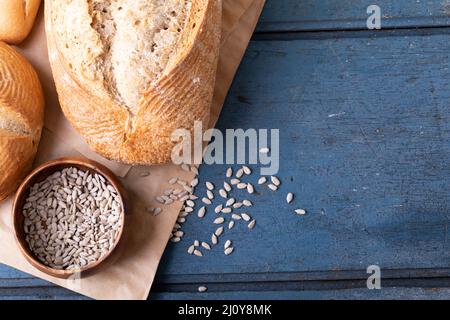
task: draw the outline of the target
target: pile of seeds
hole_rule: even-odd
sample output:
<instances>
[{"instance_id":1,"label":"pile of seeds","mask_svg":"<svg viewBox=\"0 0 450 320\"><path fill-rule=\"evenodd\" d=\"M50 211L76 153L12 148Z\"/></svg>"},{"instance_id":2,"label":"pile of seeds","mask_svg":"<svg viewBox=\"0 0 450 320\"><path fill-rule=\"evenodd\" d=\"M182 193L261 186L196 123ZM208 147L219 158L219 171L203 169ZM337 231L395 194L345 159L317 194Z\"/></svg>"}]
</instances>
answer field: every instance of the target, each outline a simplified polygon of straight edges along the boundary
<instances>
[{"instance_id":1,"label":"pile of seeds","mask_svg":"<svg viewBox=\"0 0 450 320\"><path fill-rule=\"evenodd\" d=\"M60 270L76 270L94 263L101 259L112 250L121 230L123 217L123 208L117 191L103 176L74 168L67 168L53 174L43 181L33 185L23 207L24 227L27 242L31 250L41 262L50 267Z\"/></svg>"},{"instance_id":2,"label":"pile of seeds","mask_svg":"<svg viewBox=\"0 0 450 320\"><path fill-rule=\"evenodd\" d=\"M171 242L176 243L181 242L185 234L181 229L187 218L194 212L197 202L201 202L201 206L195 213L199 219L203 219L207 214L215 198L222 199L224 203L218 205L211 209L218 216L212 220L215 228L211 235L210 241L203 241L195 240L187 249L188 254L202 257L205 250L209 251L219 243L219 239L227 229L230 230L234 228L237 223L246 223L249 230L253 230L256 225L256 220L248 213L243 211L253 206L253 202L247 199L239 200L230 196L234 188L238 191L244 192L250 195L256 193L255 186L251 183L244 181L245 177L252 175L252 169L245 165L234 172L233 168L228 168L225 173L226 178L223 182L223 187L214 185L212 182L205 182L206 192L205 196L201 197L194 194L195 189L199 184L198 171L198 167L184 164L181 167L184 171L194 173L196 177L190 182L185 181L177 177L171 178L168 182L172 187L166 190L163 195L156 197L156 201L163 205L170 205L175 201L179 201L183 203L177 222L172 231ZM258 183L259 188L266 185L269 190L276 192L281 188L281 181L277 176L266 177L264 176L259 178ZM223 249L225 255L231 255L234 251L231 240L227 240L224 245ZM286 196L286 203L291 204L294 200L294 194L290 192ZM162 208L148 208L147 210L155 215L162 212ZM292 210L298 215L305 215L307 210L301 209ZM260 152L270 152L264 149Z\"/></svg>"}]
</instances>

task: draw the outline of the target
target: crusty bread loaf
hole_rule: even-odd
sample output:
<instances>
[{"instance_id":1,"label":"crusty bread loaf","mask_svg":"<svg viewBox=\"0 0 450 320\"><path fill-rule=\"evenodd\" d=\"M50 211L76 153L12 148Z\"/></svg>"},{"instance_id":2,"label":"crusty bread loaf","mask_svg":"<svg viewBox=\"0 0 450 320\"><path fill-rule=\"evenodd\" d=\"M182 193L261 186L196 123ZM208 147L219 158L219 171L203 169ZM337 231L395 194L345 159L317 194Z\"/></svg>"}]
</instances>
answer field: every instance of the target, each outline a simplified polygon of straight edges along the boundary
<instances>
[{"instance_id":1,"label":"crusty bread loaf","mask_svg":"<svg viewBox=\"0 0 450 320\"><path fill-rule=\"evenodd\" d=\"M193 130L195 120L203 121L205 129L208 123L216 72L221 32L221 0L49 0L45 2L46 28L51 63L61 105L67 118L94 150L107 158L131 164L158 164L170 161L172 148L171 134L175 129L182 128Z\"/></svg>"},{"instance_id":2,"label":"crusty bread loaf","mask_svg":"<svg viewBox=\"0 0 450 320\"><path fill-rule=\"evenodd\" d=\"M0 40L12 44L17 44L23 41L28 35L32 27L40 5L41 0L0 0Z\"/></svg>"},{"instance_id":3,"label":"crusty bread loaf","mask_svg":"<svg viewBox=\"0 0 450 320\"><path fill-rule=\"evenodd\" d=\"M44 99L42 89L37 75L33 68L20 54L3 42L0 42L0 201L15 191L22 179L31 168L38 146L43 125L44 107Z\"/></svg>"}]
</instances>

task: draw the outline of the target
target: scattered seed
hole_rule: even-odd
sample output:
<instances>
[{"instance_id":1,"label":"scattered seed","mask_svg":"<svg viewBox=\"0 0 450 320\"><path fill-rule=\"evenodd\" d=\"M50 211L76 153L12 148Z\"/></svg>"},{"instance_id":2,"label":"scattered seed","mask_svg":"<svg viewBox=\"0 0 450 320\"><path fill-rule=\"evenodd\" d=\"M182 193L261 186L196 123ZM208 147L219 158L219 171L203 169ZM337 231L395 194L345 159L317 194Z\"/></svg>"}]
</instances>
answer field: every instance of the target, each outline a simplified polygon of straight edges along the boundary
<instances>
[{"instance_id":1,"label":"scattered seed","mask_svg":"<svg viewBox=\"0 0 450 320\"><path fill-rule=\"evenodd\" d=\"M191 166L191 173L192 171L195 175L199 175L199 171L197 167L195 166Z\"/></svg>"},{"instance_id":2,"label":"scattered seed","mask_svg":"<svg viewBox=\"0 0 450 320\"><path fill-rule=\"evenodd\" d=\"M248 227L251 231L255 226L256 224L256 220L252 220L248 225Z\"/></svg>"},{"instance_id":3,"label":"scattered seed","mask_svg":"<svg viewBox=\"0 0 450 320\"><path fill-rule=\"evenodd\" d=\"M212 191L208 190L207 191L207 195L208 199L213 200L214 199L214 195Z\"/></svg>"},{"instance_id":4,"label":"scattered seed","mask_svg":"<svg viewBox=\"0 0 450 320\"><path fill-rule=\"evenodd\" d=\"M244 171L242 168L240 169L236 172L236 178L238 178L238 179L242 177L244 173Z\"/></svg>"},{"instance_id":5,"label":"scattered seed","mask_svg":"<svg viewBox=\"0 0 450 320\"><path fill-rule=\"evenodd\" d=\"M278 185L279 187L281 183L279 179L275 176L271 176L271 180L274 185L278 187Z\"/></svg>"},{"instance_id":6,"label":"scattered seed","mask_svg":"<svg viewBox=\"0 0 450 320\"><path fill-rule=\"evenodd\" d=\"M232 217L232 219L236 220L240 220L243 218L238 214L233 214Z\"/></svg>"},{"instance_id":7,"label":"scattered seed","mask_svg":"<svg viewBox=\"0 0 450 320\"><path fill-rule=\"evenodd\" d=\"M260 149L260 153L265 154L269 153L270 151L270 149L266 147L264 147Z\"/></svg>"},{"instance_id":8,"label":"scattered seed","mask_svg":"<svg viewBox=\"0 0 450 320\"><path fill-rule=\"evenodd\" d=\"M199 218L203 218L205 216L206 212L206 207L204 206L200 208L197 215L198 215Z\"/></svg>"},{"instance_id":9,"label":"scattered seed","mask_svg":"<svg viewBox=\"0 0 450 320\"><path fill-rule=\"evenodd\" d=\"M224 184L224 188L227 192L231 192L232 188L230 184L229 183L225 181Z\"/></svg>"},{"instance_id":10,"label":"scattered seed","mask_svg":"<svg viewBox=\"0 0 450 320\"><path fill-rule=\"evenodd\" d=\"M209 244L205 242L201 242L203 243L201 244L203 248L205 248L207 250L211 250L211 248Z\"/></svg>"},{"instance_id":11,"label":"scattered seed","mask_svg":"<svg viewBox=\"0 0 450 320\"><path fill-rule=\"evenodd\" d=\"M262 177L258 180L258 184L261 185L266 183L267 182L267 178L266 177Z\"/></svg>"},{"instance_id":12,"label":"scattered seed","mask_svg":"<svg viewBox=\"0 0 450 320\"><path fill-rule=\"evenodd\" d=\"M242 202L244 206L249 207L250 207L254 204L249 200L243 200L243 202Z\"/></svg>"},{"instance_id":13,"label":"scattered seed","mask_svg":"<svg viewBox=\"0 0 450 320\"><path fill-rule=\"evenodd\" d=\"M190 200L197 200L198 198L199 197L193 194L192 193L189 197Z\"/></svg>"},{"instance_id":14,"label":"scattered seed","mask_svg":"<svg viewBox=\"0 0 450 320\"><path fill-rule=\"evenodd\" d=\"M289 205L293 200L294 196L293 193L289 192L287 195L286 200Z\"/></svg>"},{"instance_id":15,"label":"scattered seed","mask_svg":"<svg viewBox=\"0 0 450 320\"><path fill-rule=\"evenodd\" d=\"M216 224L223 224L225 220L223 217L219 217L215 219L213 223Z\"/></svg>"},{"instance_id":16,"label":"scattered seed","mask_svg":"<svg viewBox=\"0 0 450 320\"><path fill-rule=\"evenodd\" d=\"M203 199L202 197L202 202L205 204L210 205L212 203L211 200L205 197Z\"/></svg>"},{"instance_id":17,"label":"scattered seed","mask_svg":"<svg viewBox=\"0 0 450 320\"><path fill-rule=\"evenodd\" d=\"M222 234L224 230L223 225L221 228L220 226L217 230L216 228L215 235L218 237L220 237Z\"/></svg>"},{"instance_id":18,"label":"scattered seed","mask_svg":"<svg viewBox=\"0 0 450 320\"><path fill-rule=\"evenodd\" d=\"M238 179L233 179L230 181L232 185L238 185L240 182L240 180Z\"/></svg>"},{"instance_id":19,"label":"scattered seed","mask_svg":"<svg viewBox=\"0 0 450 320\"><path fill-rule=\"evenodd\" d=\"M203 293L207 291L208 290L207 287L203 286L201 286L198 288L198 292Z\"/></svg>"},{"instance_id":20,"label":"scattered seed","mask_svg":"<svg viewBox=\"0 0 450 320\"><path fill-rule=\"evenodd\" d=\"M226 206L231 206L236 202L235 198L231 198L226 202Z\"/></svg>"},{"instance_id":21,"label":"scattered seed","mask_svg":"<svg viewBox=\"0 0 450 320\"><path fill-rule=\"evenodd\" d=\"M178 178L179 177L174 177L169 180L169 184L174 185L176 182L177 184Z\"/></svg>"},{"instance_id":22,"label":"scattered seed","mask_svg":"<svg viewBox=\"0 0 450 320\"><path fill-rule=\"evenodd\" d=\"M227 248L231 247L232 243L230 240L227 240L224 245L224 250L229 249Z\"/></svg>"},{"instance_id":23,"label":"scattered seed","mask_svg":"<svg viewBox=\"0 0 450 320\"><path fill-rule=\"evenodd\" d=\"M233 228L235 224L235 222L234 221L230 221L228 225L228 229L230 230L233 229Z\"/></svg>"},{"instance_id":24,"label":"scattered seed","mask_svg":"<svg viewBox=\"0 0 450 320\"><path fill-rule=\"evenodd\" d=\"M203 255L201 251L196 249L195 249L193 253L195 256L202 257Z\"/></svg>"},{"instance_id":25,"label":"scattered seed","mask_svg":"<svg viewBox=\"0 0 450 320\"><path fill-rule=\"evenodd\" d=\"M197 247L200 245L200 242L197 240L194 241L194 246Z\"/></svg>"},{"instance_id":26,"label":"scattered seed","mask_svg":"<svg viewBox=\"0 0 450 320\"><path fill-rule=\"evenodd\" d=\"M228 207L222 209L222 213L227 214L231 213L232 211L232 209Z\"/></svg>"},{"instance_id":27,"label":"scattered seed","mask_svg":"<svg viewBox=\"0 0 450 320\"><path fill-rule=\"evenodd\" d=\"M247 166L243 166L242 170L243 168L243 170L246 175L250 175L252 172L252 170Z\"/></svg>"},{"instance_id":28,"label":"scattered seed","mask_svg":"<svg viewBox=\"0 0 450 320\"><path fill-rule=\"evenodd\" d=\"M219 193L222 198L227 198L228 196L227 192L223 189L221 189L220 188Z\"/></svg>"},{"instance_id":29,"label":"scattered seed","mask_svg":"<svg viewBox=\"0 0 450 320\"><path fill-rule=\"evenodd\" d=\"M219 205L215 208L215 213L220 213L222 211L223 207L223 205L221 204Z\"/></svg>"},{"instance_id":30,"label":"scattered seed","mask_svg":"<svg viewBox=\"0 0 450 320\"><path fill-rule=\"evenodd\" d=\"M158 207L159 208L155 208L153 212L154 215L156 216L162 213L163 209Z\"/></svg>"},{"instance_id":31,"label":"scattered seed","mask_svg":"<svg viewBox=\"0 0 450 320\"><path fill-rule=\"evenodd\" d=\"M249 221L251 220L251 216L246 213L241 213L241 216L243 220L248 222Z\"/></svg>"},{"instance_id":32,"label":"scattered seed","mask_svg":"<svg viewBox=\"0 0 450 320\"><path fill-rule=\"evenodd\" d=\"M186 203L187 206L190 207L194 207L195 206L195 202L191 200L187 200Z\"/></svg>"},{"instance_id":33,"label":"scattered seed","mask_svg":"<svg viewBox=\"0 0 450 320\"><path fill-rule=\"evenodd\" d=\"M233 253L234 249L233 247L230 247L228 248L224 251L225 255L229 255Z\"/></svg>"},{"instance_id":34,"label":"scattered seed","mask_svg":"<svg viewBox=\"0 0 450 320\"><path fill-rule=\"evenodd\" d=\"M187 252L191 255L192 255L195 249L195 247L196 246L192 245L188 248Z\"/></svg>"},{"instance_id":35,"label":"scattered seed","mask_svg":"<svg viewBox=\"0 0 450 320\"><path fill-rule=\"evenodd\" d=\"M216 235L214 234L212 234L211 239L212 244L215 245L218 243L218 240Z\"/></svg>"},{"instance_id":36,"label":"scattered seed","mask_svg":"<svg viewBox=\"0 0 450 320\"><path fill-rule=\"evenodd\" d=\"M171 237L171 242L176 243L180 242L181 240L181 238L177 237L173 237L172 239Z\"/></svg>"},{"instance_id":37,"label":"scattered seed","mask_svg":"<svg viewBox=\"0 0 450 320\"><path fill-rule=\"evenodd\" d=\"M195 209L191 207L187 207L183 210L187 213L192 213L194 210Z\"/></svg>"},{"instance_id":38,"label":"scattered seed","mask_svg":"<svg viewBox=\"0 0 450 320\"><path fill-rule=\"evenodd\" d=\"M247 186L247 191L249 194L253 194L254 192L254 188L252 184L250 183L248 183Z\"/></svg>"},{"instance_id":39,"label":"scattered seed","mask_svg":"<svg viewBox=\"0 0 450 320\"><path fill-rule=\"evenodd\" d=\"M235 202L237 203L233 204L233 208L238 209L242 207L243 205L243 203L239 202Z\"/></svg>"},{"instance_id":40,"label":"scattered seed","mask_svg":"<svg viewBox=\"0 0 450 320\"><path fill-rule=\"evenodd\" d=\"M302 209L299 209L295 210L296 214L301 215L305 215L306 214L306 210Z\"/></svg>"},{"instance_id":41,"label":"scattered seed","mask_svg":"<svg viewBox=\"0 0 450 320\"><path fill-rule=\"evenodd\" d=\"M247 184L245 183L239 183L237 186L238 189L246 189L247 188Z\"/></svg>"},{"instance_id":42,"label":"scattered seed","mask_svg":"<svg viewBox=\"0 0 450 320\"><path fill-rule=\"evenodd\" d=\"M214 190L214 184L210 182L206 182L206 186L208 190Z\"/></svg>"},{"instance_id":43,"label":"scattered seed","mask_svg":"<svg viewBox=\"0 0 450 320\"><path fill-rule=\"evenodd\" d=\"M270 190L271 189L273 191L277 191L278 189L278 187L277 186L273 184L269 184L268 186Z\"/></svg>"}]
</instances>

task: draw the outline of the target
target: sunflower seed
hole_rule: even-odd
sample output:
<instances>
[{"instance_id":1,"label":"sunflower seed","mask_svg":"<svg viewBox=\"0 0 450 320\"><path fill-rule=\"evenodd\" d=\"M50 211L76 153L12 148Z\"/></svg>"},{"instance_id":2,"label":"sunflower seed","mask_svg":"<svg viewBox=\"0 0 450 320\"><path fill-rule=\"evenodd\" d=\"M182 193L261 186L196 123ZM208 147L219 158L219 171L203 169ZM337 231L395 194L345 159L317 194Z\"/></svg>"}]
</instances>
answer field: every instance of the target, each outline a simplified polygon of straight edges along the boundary
<instances>
[{"instance_id":1,"label":"sunflower seed","mask_svg":"<svg viewBox=\"0 0 450 320\"><path fill-rule=\"evenodd\" d=\"M224 245L224 250L229 249L227 248L231 247L232 243L230 240L227 240Z\"/></svg>"},{"instance_id":2,"label":"sunflower seed","mask_svg":"<svg viewBox=\"0 0 450 320\"><path fill-rule=\"evenodd\" d=\"M253 194L254 192L254 188L252 184L250 183L248 183L247 186L247 191L249 194Z\"/></svg>"},{"instance_id":3,"label":"sunflower seed","mask_svg":"<svg viewBox=\"0 0 450 320\"><path fill-rule=\"evenodd\" d=\"M246 175L250 175L252 172L252 170L247 166L243 166L242 170L243 168L243 170Z\"/></svg>"},{"instance_id":4,"label":"sunflower seed","mask_svg":"<svg viewBox=\"0 0 450 320\"><path fill-rule=\"evenodd\" d=\"M222 211L223 207L223 205L219 204L221 205L218 205L215 209L215 213L220 213Z\"/></svg>"},{"instance_id":5,"label":"sunflower seed","mask_svg":"<svg viewBox=\"0 0 450 320\"><path fill-rule=\"evenodd\" d=\"M191 255L192 255L195 250L195 246L193 245L192 245L188 248L187 252Z\"/></svg>"},{"instance_id":6,"label":"sunflower seed","mask_svg":"<svg viewBox=\"0 0 450 320\"><path fill-rule=\"evenodd\" d=\"M219 193L222 198L227 198L228 196L227 192L223 189L221 189L220 188Z\"/></svg>"},{"instance_id":7,"label":"sunflower seed","mask_svg":"<svg viewBox=\"0 0 450 320\"><path fill-rule=\"evenodd\" d=\"M211 239L212 244L215 245L218 243L218 240L216 235L214 234L212 234Z\"/></svg>"},{"instance_id":8,"label":"sunflower seed","mask_svg":"<svg viewBox=\"0 0 450 320\"><path fill-rule=\"evenodd\" d=\"M264 147L260 149L259 152L263 154L266 154L270 152L270 149L266 147Z\"/></svg>"},{"instance_id":9,"label":"sunflower seed","mask_svg":"<svg viewBox=\"0 0 450 320\"><path fill-rule=\"evenodd\" d=\"M207 291L208 290L206 286L201 286L199 287L198 288L198 292L203 293Z\"/></svg>"},{"instance_id":10,"label":"sunflower seed","mask_svg":"<svg viewBox=\"0 0 450 320\"><path fill-rule=\"evenodd\" d=\"M171 237L171 242L176 243L180 242L181 240L181 238L177 237L173 237L172 239Z\"/></svg>"},{"instance_id":11,"label":"sunflower seed","mask_svg":"<svg viewBox=\"0 0 450 320\"><path fill-rule=\"evenodd\" d=\"M207 250L211 250L211 248L209 244L205 242L201 242L203 243L201 244L203 248L205 248Z\"/></svg>"},{"instance_id":12,"label":"sunflower seed","mask_svg":"<svg viewBox=\"0 0 450 320\"><path fill-rule=\"evenodd\" d=\"M184 236L184 232L182 231L177 231L173 234L177 237L182 238Z\"/></svg>"},{"instance_id":13,"label":"sunflower seed","mask_svg":"<svg viewBox=\"0 0 450 320\"><path fill-rule=\"evenodd\" d=\"M233 228L235 224L235 222L234 221L230 221L228 225L228 229L230 230L233 229Z\"/></svg>"},{"instance_id":14,"label":"sunflower seed","mask_svg":"<svg viewBox=\"0 0 450 320\"><path fill-rule=\"evenodd\" d=\"M278 187L277 186L273 184L269 184L268 186L270 190L271 189L273 191L277 191L278 189Z\"/></svg>"},{"instance_id":15,"label":"sunflower seed","mask_svg":"<svg viewBox=\"0 0 450 320\"><path fill-rule=\"evenodd\" d=\"M189 193L192 193L193 192L193 188L186 185L187 186L183 186L184 190L185 190Z\"/></svg>"},{"instance_id":16,"label":"sunflower seed","mask_svg":"<svg viewBox=\"0 0 450 320\"><path fill-rule=\"evenodd\" d=\"M233 179L230 181L232 185L238 185L240 182L240 180L238 179Z\"/></svg>"},{"instance_id":17,"label":"sunflower seed","mask_svg":"<svg viewBox=\"0 0 450 320\"><path fill-rule=\"evenodd\" d=\"M192 188L196 187L198 185L199 181L199 180L200 179L196 178L192 180L190 184Z\"/></svg>"},{"instance_id":18,"label":"sunflower seed","mask_svg":"<svg viewBox=\"0 0 450 320\"><path fill-rule=\"evenodd\" d=\"M210 205L212 203L211 200L205 197L203 199L202 197L202 202L205 204Z\"/></svg>"},{"instance_id":19,"label":"sunflower seed","mask_svg":"<svg viewBox=\"0 0 450 320\"><path fill-rule=\"evenodd\" d=\"M165 200L160 196L157 196L155 200L160 203L163 204L165 204Z\"/></svg>"},{"instance_id":20,"label":"sunflower seed","mask_svg":"<svg viewBox=\"0 0 450 320\"><path fill-rule=\"evenodd\" d=\"M164 191L164 195L166 196L169 196L173 193L174 189L167 189Z\"/></svg>"},{"instance_id":21,"label":"sunflower seed","mask_svg":"<svg viewBox=\"0 0 450 320\"><path fill-rule=\"evenodd\" d=\"M246 213L241 213L241 216L243 220L248 222L249 221L251 220L251 216Z\"/></svg>"},{"instance_id":22,"label":"sunflower seed","mask_svg":"<svg viewBox=\"0 0 450 320\"><path fill-rule=\"evenodd\" d=\"M194 241L194 246L197 247L200 245L200 242L197 240Z\"/></svg>"},{"instance_id":23,"label":"sunflower seed","mask_svg":"<svg viewBox=\"0 0 450 320\"><path fill-rule=\"evenodd\" d=\"M222 213L227 214L231 213L232 211L232 209L228 207L222 209Z\"/></svg>"},{"instance_id":24,"label":"sunflower seed","mask_svg":"<svg viewBox=\"0 0 450 320\"><path fill-rule=\"evenodd\" d=\"M233 198L230 198L226 203L226 206L231 206L237 201Z\"/></svg>"},{"instance_id":25,"label":"sunflower seed","mask_svg":"<svg viewBox=\"0 0 450 320\"><path fill-rule=\"evenodd\" d=\"M199 175L199 171L197 167L195 166L191 166L191 173L192 171L195 175Z\"/></svg>"},{"instance_id":26,"label":"sunflower seed","mask_svg":"<svg viewBox=\"0 0 450 320\"><path fill-rule=\"evenodd\" d=\"M228 178L232 177L233 173L233 169L231 167L227 169L226 173L226 177Z\"/></svg>"},{"instance_id":27,"label":"sunflower seed","mask_svg":"<svg viewBox=\"0 0 450 320\"><path fill-rule=\"evenodd\" d=\"M214 190L214 184L210 182L206 182L206 186L208 190Z\"/></svg>"},{"instance_id":28,"label":"sunflower seed","mask_svg":"<svg viewBox=\"0 0 450 320\"><path fill-rule=\"evenodd\" d=\"M177 181L177 185L178 184L182 186L187 186L188 184L186 181L178 179Z\"/></svg>"},{"instance_id":29,"label":"sunflower seed","mask_svg":"<svg viewBox=\"0 0 450 320\"><path fill-rule=\"evenodd\" d=\"M248 225L248 227L251 231L255 226L256 224L256 220L252 220Z\"/></svg>"},{"instance_id":30,"label":"sunflower seed","mask_svg":"<svg viewBox=\"0 0 450 320\"><path fill-rule=\"evenodd\" d=\"M161 208L155 208L153 212L154 215L156 216L160 214L161 212L162 214L163 209Z\"/></svg>"},{"instance_id":31,"label":"sunflower seed","mask_svg":"<svg viewBox=\"0 0 450 320\"><path fill-rule=\"evenodd\" d=\"M247 184L245 183L239 183L237 186L238 189L246 189L247 188Z\"/></svg>"},{"instance_id":32,"label":"sunflower seed","mask_svg":"<svg viewBox=\"0 0 450 320\"><path fill-rule=\"evenodd\" d=\"M230 247L228 248L224 251L225 255L229 255L233 253L234 249L233 247Z\"/></svg>"},{"instance_id":33,"label":"sunflower seed","mask_svg":"<svg viewBox=\"0 0 450 320\"><path fill-rule=\"evenodd\" d=\"M189 197L190 200L197 200L198 198L199 197L193 194L192 193Z\"/></svg>"},{"instance_id":34,"label":"sunflower seed","mask_svg":"<svg viewBox=\"0 0 450 320\"><path fill-rule=\"evenodd\" d=\"M249 200L243 200L243 205L247 207L249 207L253 206L253 203Z\"/></svg>"},{"instance_id":35,"label":"sunflower seed","mask_svg":"<svg viewBox=\"0 0 450 320\"><path fill-rule=\"evenodd\" d=\"M170 179L169 182L170 185L174 185L176 182L177 184L178 178L179 177L174 177Z\"/></svg>"},{"instance_id":36,"label":"sunflower seed","mask_svg":"<svg viewBox=\"0 0 450 320\"><path fill-rule=\"evenodd\" d=\"M266 177L262 177L258 180L258 184L261 185L266 183L267 182L267 178Z\"/></svg>"},{"instance_id":37,"label":"sunflower seed","mask_svg":"<svg viewBox=\"0 0 450 320\"><path fill-rule=\"evenodd\" d=\"M222 234L224 230L223 226L221 227L220 227L217 229L216 230L214 234L218 237L220 237Z\"/></svg>"},{"instance_id":38,"label":"sunflower seed","mask_svg":"<svg viewBox=\"0 0 450 320\"><path fill-rule=\"evenodd\" d=\"M240 220L243 218L238 214L233 214L232 217L232 219L236 220Z\"/></svg>"},{"instance_id":39,"label":"sunflower seed","mask_svg":"<svg viewBox=\"0 0 450 320\"><path fill-rule=\"evenodd\" d=\"M182 164L181 166L182 170L186 171L190 171L190 169L189 165L185 164Z\"/></svg>"},{"instance_id":40,"label":"sunflower seed","mask_svg":"<svg viewBox=\"0 0 450 320\"><path fill-rule=\"evenodd\" d=\"M215 219L213 223L216 224L223 224L225 220L224 219L223 217L219 217Z\"/></svg>"},{"instance_id":41,"label":"sunflower seed","mask_svg":"<svg viewBox=\"0 0 450 320\"><path fill-rule=\"evenodd\" d=\"M141 178L144 178L150 176L151 173L147 171L148 172L142 172L140 175Z\"/></svg>"},{"instance_id":42,"label":"sunflower seed","mask_svg":"<svg viewBox=\"0 0 450 320\"><path fill-rule=\"evenodd\" d=\"M188 195L180 195L178 199L178 201L183 203L190 198L189 197Z\"/></svg>"},{"instance_id":43,"label":"sunflower seed","mask_svg":"<svg viewBox=\"0 0 450 320\"><path fill-rule=\"evenodd\" d=\"M275 176L271 176L271 180L274 185L278 187L279 185L280 187L281 181Z\"/></svg>"},{"instance_id":44,"label":"sunflower seed","mask_svg":"<svg viewBox=\"0 0 450 320\"><path fill-rule=\"evenodd\" d=\"M208 190L207 191L207 197L211 200L213 200L214 199L214 195L212 191Z\"/></svg>"},{"instance_id":45,"label":"sunflower seed","mask_svg":"<svg viewBox=\"0 0 450 320\"><path fill-rule=\"evenodd\" d=\"M190 207L195 207L195 202L191 200L187 200L186 203L187 206Z\"/></svg>"},{"instance_id":46,"label":"sunflower seed","mask_svg":"<svg viewBox=\"0 0 450 320\"><path fill-rule=\"evenodd\" d=\"M200 208L198 212L198 216L199 218L203 218L205 216L206 212L206 207L204 206Z\"/></svg>"},{"instance_id":47,"label":"sunflower seed","mask_svg":"<svg viewBox=\"0 0 450 320\"><path fill-rule=\"evenodd\" d=\"M238 178L238 179L242 177L244 173L244 171L241 167L241 169L238 169L237 173L236 171L236 178Z\"/></svg>"},{"instance_id":48,"label":"sunflower seed","mask_svg":"<svg viewBox=\"0 0 450 320\"><path fill-rule=\"evenodd\" d=\"M302 209L299 209L295 210L296 214L299 215L305 215L306 214L306 210Z\"/></svg>"},{"instance_id":49,"label":"sunflower seed","mask_svg":"<svg viewBox=\"0 0 450 320\"><path fill-rule=\"evenodd\" d=\"M224 183L224 189L228 192L230 192L232 189L231 185L229 183L225 182Z\"/></svg>"},{"instance_id":50,"label":"sunflower seed","mask_svg":"<svg viewBox=\"0 0 450 320\"><path fill-rule=\"evenodd\" d=\"M187 220L183 217L179 218L177 220L178 223L185 223L186 221Z\"/></svg>"},{"instance_id":51,"label":"sunflower seed","mask_svg":"<svg viewBox=\"0 0 450 320\"><path fill-rule=\"evenodd\" d=\"M195 249L193 253L195 256L202 257L203 256L202 252L196 249Z\"/></svg>"},{"instance_id":52,"label":"sunflower seed","mask_svg":"<svg viewBox=\"0 0 450 320\"><path fill-rule=\"evenodd\" d=\"M184 209L186 213L192 213L194 210L195 209L191 207L187 207Z\"/></svg>"},{"instance_id":53,"label":"sunflower seed","mask_svg":"<svg viewBox=\"0 0 450 320\"><path fill-rule=\"evenodd\" d=\"M286 200L289 205L293 200L294 196L293 193L289 192L287 195Z\"/></svg>"}]
</instances>

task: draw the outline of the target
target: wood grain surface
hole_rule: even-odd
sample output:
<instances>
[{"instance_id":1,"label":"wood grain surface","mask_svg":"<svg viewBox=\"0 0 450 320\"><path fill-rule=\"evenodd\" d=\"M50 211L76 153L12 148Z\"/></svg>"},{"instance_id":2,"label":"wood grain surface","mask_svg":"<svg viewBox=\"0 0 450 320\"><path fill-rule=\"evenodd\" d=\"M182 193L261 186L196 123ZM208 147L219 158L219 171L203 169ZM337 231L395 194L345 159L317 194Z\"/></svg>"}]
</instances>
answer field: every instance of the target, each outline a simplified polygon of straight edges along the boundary
<instances>
[{"instance_id":1,"label":"wood grain surface","mask_svg":"<svg viewBox=\"0 0 450 320\"><path fill-rule=\"evenodd\" d=\"M222 236L220 245L200 259L185 253L192 240L208 240L214 229L211 223L215 214L210 209L203 221L192 215L183 228L186 234L181 243L168 246L150 299L336 299L353 298L360 299L425 298L448 299L450 295L450 252L448 248L448 227L450 220L450 117L447 111L450 99L449 22L450 4L445 1L377 1L383 12L385 31L365 31L366 9L370 1L269 0L260 24L231 89L219 123L218 128L280 128L280 177L284 181L278 194L257 186L258 195L249 197L256 205L247 211L258 220L257 225L251 233L242 223ZM0 297L7 299L78 299L82 297L5 267L0 267ZM382 291L373 291L365 289L366 268L374 263L382 268ZM201 166L201 180L221 184L226 166ZM236 250L231 256L225 256L221 249L225 239L232 239ZM295 205L288 206L284 200L288 190L296 194ZM297 217L291 210L300 206L308 210L307 216ZM196 294L198 285L208 285L207 294ZM202 197L205 191L202 185L196 193Z\"/></svg>"}]
</instances>

